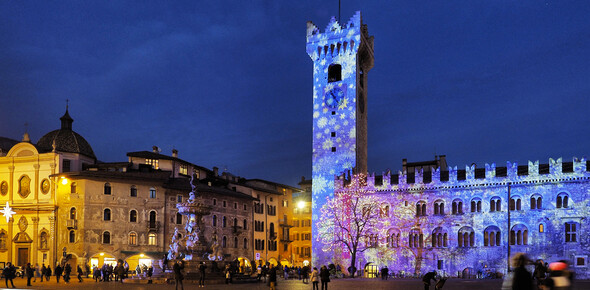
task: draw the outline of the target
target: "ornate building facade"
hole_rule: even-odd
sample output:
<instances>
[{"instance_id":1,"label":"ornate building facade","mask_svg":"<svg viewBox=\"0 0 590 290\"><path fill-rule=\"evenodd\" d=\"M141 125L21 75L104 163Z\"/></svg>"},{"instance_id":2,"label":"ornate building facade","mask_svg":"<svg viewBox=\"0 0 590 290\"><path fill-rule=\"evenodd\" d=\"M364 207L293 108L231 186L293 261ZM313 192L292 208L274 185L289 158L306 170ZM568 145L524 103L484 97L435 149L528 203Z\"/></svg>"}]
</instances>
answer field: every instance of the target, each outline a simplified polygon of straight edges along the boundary
<instances>
[{"instance_id":1,"label":"ornate building facade","mask_svg":"<svg viewBox=\"0 0 590 290\"><path fill-rule=\"evenodd\" d=\"M403 170L396 174L386 173L366 176L366 73L373 65L373 42L358 13L347 23L341 26L333 17L323 34L310 22L307 28L307 52L314 62L312 187L313 199L313 265L336 263L347 268L352 259L351 251L343 247L336 249L334 232L340 230L327 221L335 217L326 213L327 201L360 193L378 205L368 213L363 207L362 217L372 220L369 227L363 230L361 239L355 267L370 272L387 265L392 271L413 274L436 270L442 274L453 275L482 273L487 271L507 273L510 253L525 252L530 258L551 261L564 259L570 261L579 277L589 278L588 257L590 250L589 222L590 184L590 164L585 158L568 161L550 159L547 163L530 162L524 166L508 162L505 167L487 163L483 169L468 165L465 169L447 167L445 155L430 162L403 163ZM362 174L349 180L342 175L345 171ZM351 222L351 218L342 217L344 226Z\"/></svg>"}]
</instances>

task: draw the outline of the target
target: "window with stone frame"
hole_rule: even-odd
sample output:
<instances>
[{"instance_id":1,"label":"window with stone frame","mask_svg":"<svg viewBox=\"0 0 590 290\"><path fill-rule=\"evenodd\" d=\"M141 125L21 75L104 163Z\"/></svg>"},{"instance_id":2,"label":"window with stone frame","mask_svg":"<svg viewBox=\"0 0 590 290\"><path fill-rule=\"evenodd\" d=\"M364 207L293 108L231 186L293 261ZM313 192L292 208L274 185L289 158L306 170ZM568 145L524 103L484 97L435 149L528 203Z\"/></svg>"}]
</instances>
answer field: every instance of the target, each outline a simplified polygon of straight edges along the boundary
<instances>
[{"instance_id":1,"label":"window with stone frame","mask_svg":"<svg viewBox=\"0 0 590 290\"><path fill-rule=\"evenodd\" d=\"M577 233L579 226L579 224L575 222L566 222L565 225L565 242L577 242Z\"/></svg>"}]
</instances>

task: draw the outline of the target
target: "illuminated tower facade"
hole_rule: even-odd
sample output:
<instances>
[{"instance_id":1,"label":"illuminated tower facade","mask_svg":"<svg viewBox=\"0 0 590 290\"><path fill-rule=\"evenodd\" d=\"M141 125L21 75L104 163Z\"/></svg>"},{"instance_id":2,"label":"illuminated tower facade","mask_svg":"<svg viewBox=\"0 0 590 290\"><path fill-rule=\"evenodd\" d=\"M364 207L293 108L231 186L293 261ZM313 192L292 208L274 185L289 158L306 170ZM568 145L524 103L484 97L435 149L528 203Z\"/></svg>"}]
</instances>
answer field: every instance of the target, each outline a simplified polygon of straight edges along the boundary
<instances>
[{"instance_id":1,"label":"illuminated tower facade","mask_svg":"<svg viewBox=\"0 0 590 290\"><path fill-rule=\"evenodd\" d=\"M362 23L361 15L358 11L348 22L341 25L333 16L323 34L312 22L307 22L307 51L313 62L313 143L312 170L312 232L313 246L312 265L328 264L333 256L330 252L323 252L324 245L317 241L318 233L317 221L320 215L320 210L328 198L333 198L335 177L348 171L357 172L367 172L367 73L374 65L373 44L373 37L369 36L367 26Z\"/></svg>"}]
</instances>

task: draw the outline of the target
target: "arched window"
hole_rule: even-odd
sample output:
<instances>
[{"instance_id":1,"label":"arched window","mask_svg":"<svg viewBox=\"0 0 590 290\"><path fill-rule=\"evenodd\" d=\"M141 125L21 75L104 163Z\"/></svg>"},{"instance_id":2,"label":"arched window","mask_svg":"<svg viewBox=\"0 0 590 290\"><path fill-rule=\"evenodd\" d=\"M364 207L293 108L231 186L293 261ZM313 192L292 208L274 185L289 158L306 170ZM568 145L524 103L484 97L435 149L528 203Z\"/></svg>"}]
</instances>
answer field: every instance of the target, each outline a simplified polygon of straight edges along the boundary
<instances>
[{"instance_id":1,"label":"arched window","mask_svg":"<svg viewBox=\"0 0 590 290\"><path fill-rule=\"evenodd\" d=\"M135 222L133 223L137 222L137 211L135 210L131 210L129 214L129 221L131 222Z\"/></svg>"},{"instance_id":2,"label":"arched window","mask_svg":"<svg viewBox=\"0 0 590 290\"><path fill-rule=\"evenodd\" d=\"M400 245L400 231L396 229L391 229L388 231L387 242L387 247L394 248L399 247Z\"/></svg>"},{"instance_id":3,"label":"arched window","mask_svg":"<svg viewBox=\"0 0 590 290\"><path fill-rule=\"evenodd\" d=\"M545 224L541 223L539 225L539 233L544 233L544 225Z\"/></svg>"},{"instance_id":4,"label":"arched window","mask_svg":"<svg viewBox=\"0 0 590 290\"><path fill-rule=\"evenodd\" d=\"M70 230L69 233L69 243L75 243L76 237L75 232L74 230Z\"/></svg>"},{"instance_id":5,"label":"arched window","mask_svg":"<svg viewBox=\"0 0 590 290\"><path fill-rule=\"evenodd\" d=\"M150 211L149 214L149 228L154 229L152 228L156 228L157 221L156 216L157 218L157 212L155 211Z\"/></svg>"},{"instance_id":6,"label":"arched window","mask_svg":"<svg viewBox=\"0 0 590 290\"><path fill-rule=\"evenodd\" d=\"M227 247L227 238L228 237L224 236L222 238L222 247L225 248Z\"/></svg>"},{"instance_id":7,"label":"arched window","mask_svg":"<svg viewBox=\"0 0 590 290\"><path fill-rule=\"evenodd\" d=\"M563 192L559 193L556 199L556 208L567 208L568 206L569 201L569 197L567 193Z\"/></svg>"},{"instance_id":8,"label":"arched window","mask_svg":"<svg viewBox=\"0 0 590 290\"><path fill-rule=\"evenodd\" d=\"M420 231L419 229L412 229L409 234L409 244L408 242L409 247L414 248L422 248L423 246L423 235Z\"/></svg>"},{"instance_id":9,"label":"arched window","mask_svg":"<svg viewBox=\"0 0 590 290\"><path fill-rule=\"evenodd\" d=\"M104 233L103 231L102 239L102 243L105 244L109 244L111 243L111 239L110 232L106 231Z\"/></svg>"},{"instance_id":10,"label":"arched window","mask_svg":"<svg viewBox=\"0 0 590 290\"><path fill-rule=\"evenodd\" d=\"M217 219L216 215L213 215L212 220L212 226L215 227L217 226Z\"/></svg>"},{"instance_id":11,"label":"arched window","mask_svg":"<svg viewBox=\"0 0 590 290\"><path fill-rule=\"evenodd\" d=\"M474 236L474 232L473 228L466 226L461 228L458 232L458 247L474 247L475 245Z\"/></svg>"},{"instance_id":12,"label":"arched window","mask_svg":"<svg viewBox=\"0 0 590 290\"><path fill-rule=\"evenodd\" d=\"M111 187L110 183L105 183L104 186L104 195L111 195Z\"/></svg>"},{"instance_id":13,"label":"arched window","mask_svg":"<svg viewBox=\"0 0 590 290\"><path fill-rule=\"evenodd\" d=\"M511 211L518 210L516 211L521 210L521 204L522 206L521 197L519 196L514 195L516 196L512 196L510 200L510 205L509 207Z\"/></svg>"},{"instance_id":14,"label":"arched window","mask_svg":"<svg viewBox=\"0 0 590 290\"><path fill-rule=\"evenodd\" d=\"M182 224L182 214L178 213L176 213L176 224Z\"/></svg>"},{"instance_id":15,"label":"arched window","mask_svg":"<svg viewBox=\"0 0 590 290\"><path fill-rule=\"evenodd\" d=\"M389 216L389 205L387 204L383 204L380 208L380 218L390 217Z\"/></svg>"},{"instance_id":16,"label":"arched window","mask_svg":"<svg viewBox=\"0 0 590 290\"><path fill-rule=\"evenodd\" d=\"M137 234L134 232L130 232L128 236L128 241L129 245L137 245Z\"/></svg>"},{"instance_id":17,"label":"arched window","mask_svg":"<svg viewBox=\"0 0 590 290\"><path fill-rule=\"evenodd\" d=\"M434 202L434 214L437 215L444 215L444 201L440 200L438 200Z\"/></svg>"},{"instance_id":18,"label":"arched window","mask_svg":"<svg viewBox=\"0 0 590 290\"><path fill-rule=\"evenodd\" d=\"M72 182L70 186L71 192L73 194L75 194L77 190L77 184L76 182Z\"/></svg>"},{"instance_id":19,"label":"arched window","mask_svg":"<svg viewBox=\"0 0 590 290\"><path fill-rule=\"evenodd\" d=\"M512 227L510 234L510 244L513 245L528 245L528 229L525 225L521 224L517 224Z\"/></svg>"},{"instance_id":20,"label":"arched window","mask_svg":"<svg viewBox=\"0 0 590 290\"><path fill-rule=\"evenodd\" d=\"M246 230L247 230L247 226L248 222L247 224L247 219L244 219L243 222L243 229Z\"/></svg>"},{"instance_id":21,"label":"arched window","mask_svg":"<svg viewBox=\"0 0 590 290\"><path fill-rule=\"evenodd\" d=\"M226 227L227 225L227 220L225 216L223 216L222 221L222 227Z\"/></svg>"},{"instance_id":22,"label":"arched window","mask_svg":"<svg viewBox=\"0 0 590 290\"><path fill-rule=\"evenodd\" d=\"M7 248L7 235L5 231L4 230L0 230L0 250L6 250ZM41 235L42 237L45 233L45 238L47 237L47 233L46 232L42 232Z\"/></svg>"},{"instance_id":23,"label":"arched window","mask_svg":"<svg viewBox=\"0 0 590 290\"><path fill-rule=\"evenodd\" d=\"M471 212L481 212L481 206L482 202L480 198L473 198L471 201L471 209L470 207Z\"/></svg>"},{"instance_id":24,"label":"arched window","mask_svg":"<svg viewBox=\"0 0 590 290\"><path fill-rule=\"evenodd\" d=\"M148 236L148 245L157 245L157 237L155 233L150 233Z\"/></svg>"},{"instance_id":25,"label":"arched window","mask_svg":"<svg viewBox=\"0 0 590 290\"><path fill-rule=\"evenodd\" d=\"M134 185L133 184L130 188L130 196L133 197L137 197L137 187Z\"/></svg>"},{"instance_id":26,"label":"arched window","mask_svg":"<svg viewBox=\"0 0 590 290\"><path fill-rule=\"evenodd\" d=\"M496 196L497 197L492 197L490 200L490 212L501 211L501 198Z\"/></svg>"},{"instance_id":27,"label":"arched window","mask_svg":"<svg viewBox=\"0 0 590 290\"><path fill-rule=\"evenodd\" d=\"M276 236L276 234L274 230L274 223L271 222L269 228L269 233L271 237L274 236Z\"/></svg>"},{"instance_id":28,"label":"arched window","mask_svg":"<svg viewBox=\"0 0 590 290\"><path fill-rule=\"evenodd\" d=\"M70 210L70 220L76 220L76 208L74 207L73 206Z\"/></svg>"},{"instance_id":29,"label":"arched window","mask_svg":"<svg viewBox=\"0 0 590 290\"><path fill-rule=\"evenodd\" d=\"M111 221L111 210L107 208L108 209L104 209L103 214L103 220L106 221Z\"/></svg>"},{"instance_id":30,"label":"arched window","mask_svg":"<svg viewBox=\"0 0 590 290\"><path fill-rule=\"evenodd\" d=\"M416 205L416 216L426 216L426 202L424 201L418 201Z\"/></svg>"},{"instance_id":31,"label":"arched window","mask_svg":"<svg viewBox=\"0 0 590 290\"><path fill-rule=\"evenodd\" d=\"M452 214L454 215L458 215L463 214L463 203L461 199L454 199L452 203Z\"/></svg>"},{"instance_id":32,"label":"arched window","mask_svg":"<svg viewBox=\"0 0 590 290\"><path fill-rule=\"evenodd\" d=\"M488 226L484 231L484 246L500 246L501 242L501 233L500 229L496 226Z\"/></svg>"},{"instance_id":33,"label":"arched window","mask_svg":"<svg viewBox=\"0 0 590 290\"><path fill-rule=\"evenodd\" d=\"M238 227L238 222L237 218L234 218L233 221L233 225L234 227Z\"/></svg>"},{"instance_id":34,"label":"arched window","mask_svg":"<svg viewBox=\"0 0 590 290\"><path fill-rule=\"evenodd\" d=\"M234 248L238 248L238 237L234 237L234 245L233 246Z\"/></svg>"},{"instance_id":35,"label":"arched window","mask_svg":"<svg viewBox=\"0 0 590 290\"><path fill-rule=\"evenodd\" d=\"M448 245L448 236L446 230L440 227L438 227L433 230L432 235L432 247L447 247Z\"/></svg>"},{"instance_id":36,"label":"arched window","mask_svg":"<svg viewBox=\"0 0 590 290\"><path fill-rule=\"evenodd\" d=\"M248 242L247 238L244 238L243 241L243 247L244 249L248 249Z\"/></svg>"},{"instance_id":37,"label":"arched window","mask_svg":"<svg viewBox=\"0 0 590 290\"><path fill-rule=\"evenodd\" d=\"M341 79L341 72L342 68L340 64L331 64L328 68L328 82L333 82L340 81Z\"/></svg>"},{"instance_id":38,"label":"arched window","mask_svg":"<svg viewBox=\"0 0 590 290\"><path fill-rule=\"evenodd\" d=\"M152 188L149 189L149 196L151 199L155 199L156 197L156 189L152 187Z\"/></svg>"}]
</instances>

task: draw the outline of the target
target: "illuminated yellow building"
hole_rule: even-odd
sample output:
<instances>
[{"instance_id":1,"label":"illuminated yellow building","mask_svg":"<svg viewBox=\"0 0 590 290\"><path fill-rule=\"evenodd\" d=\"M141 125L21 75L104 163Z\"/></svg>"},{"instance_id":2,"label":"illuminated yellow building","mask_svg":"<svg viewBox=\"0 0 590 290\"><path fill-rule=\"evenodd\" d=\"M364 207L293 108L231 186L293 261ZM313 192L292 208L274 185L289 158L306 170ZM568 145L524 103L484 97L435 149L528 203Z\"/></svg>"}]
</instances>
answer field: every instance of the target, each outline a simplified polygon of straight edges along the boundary
<instances>
[{"instance_id":1,"label":"illuminated yellow building","mask_svg":"<svg viewBox=\"0 0 590 290\"><path fill-rule=\"evenodd\" d=\"M301 192L294 193L292 198L293 208L293 227L291 230L291 234L293 257L293 266L303 266L308 265L311 261L311 248L312 244L311 223L312 214L311 211L311 180L305 180L303 177L302 180L299 184L302 190Z\"/></svg>"}]
</instances>

